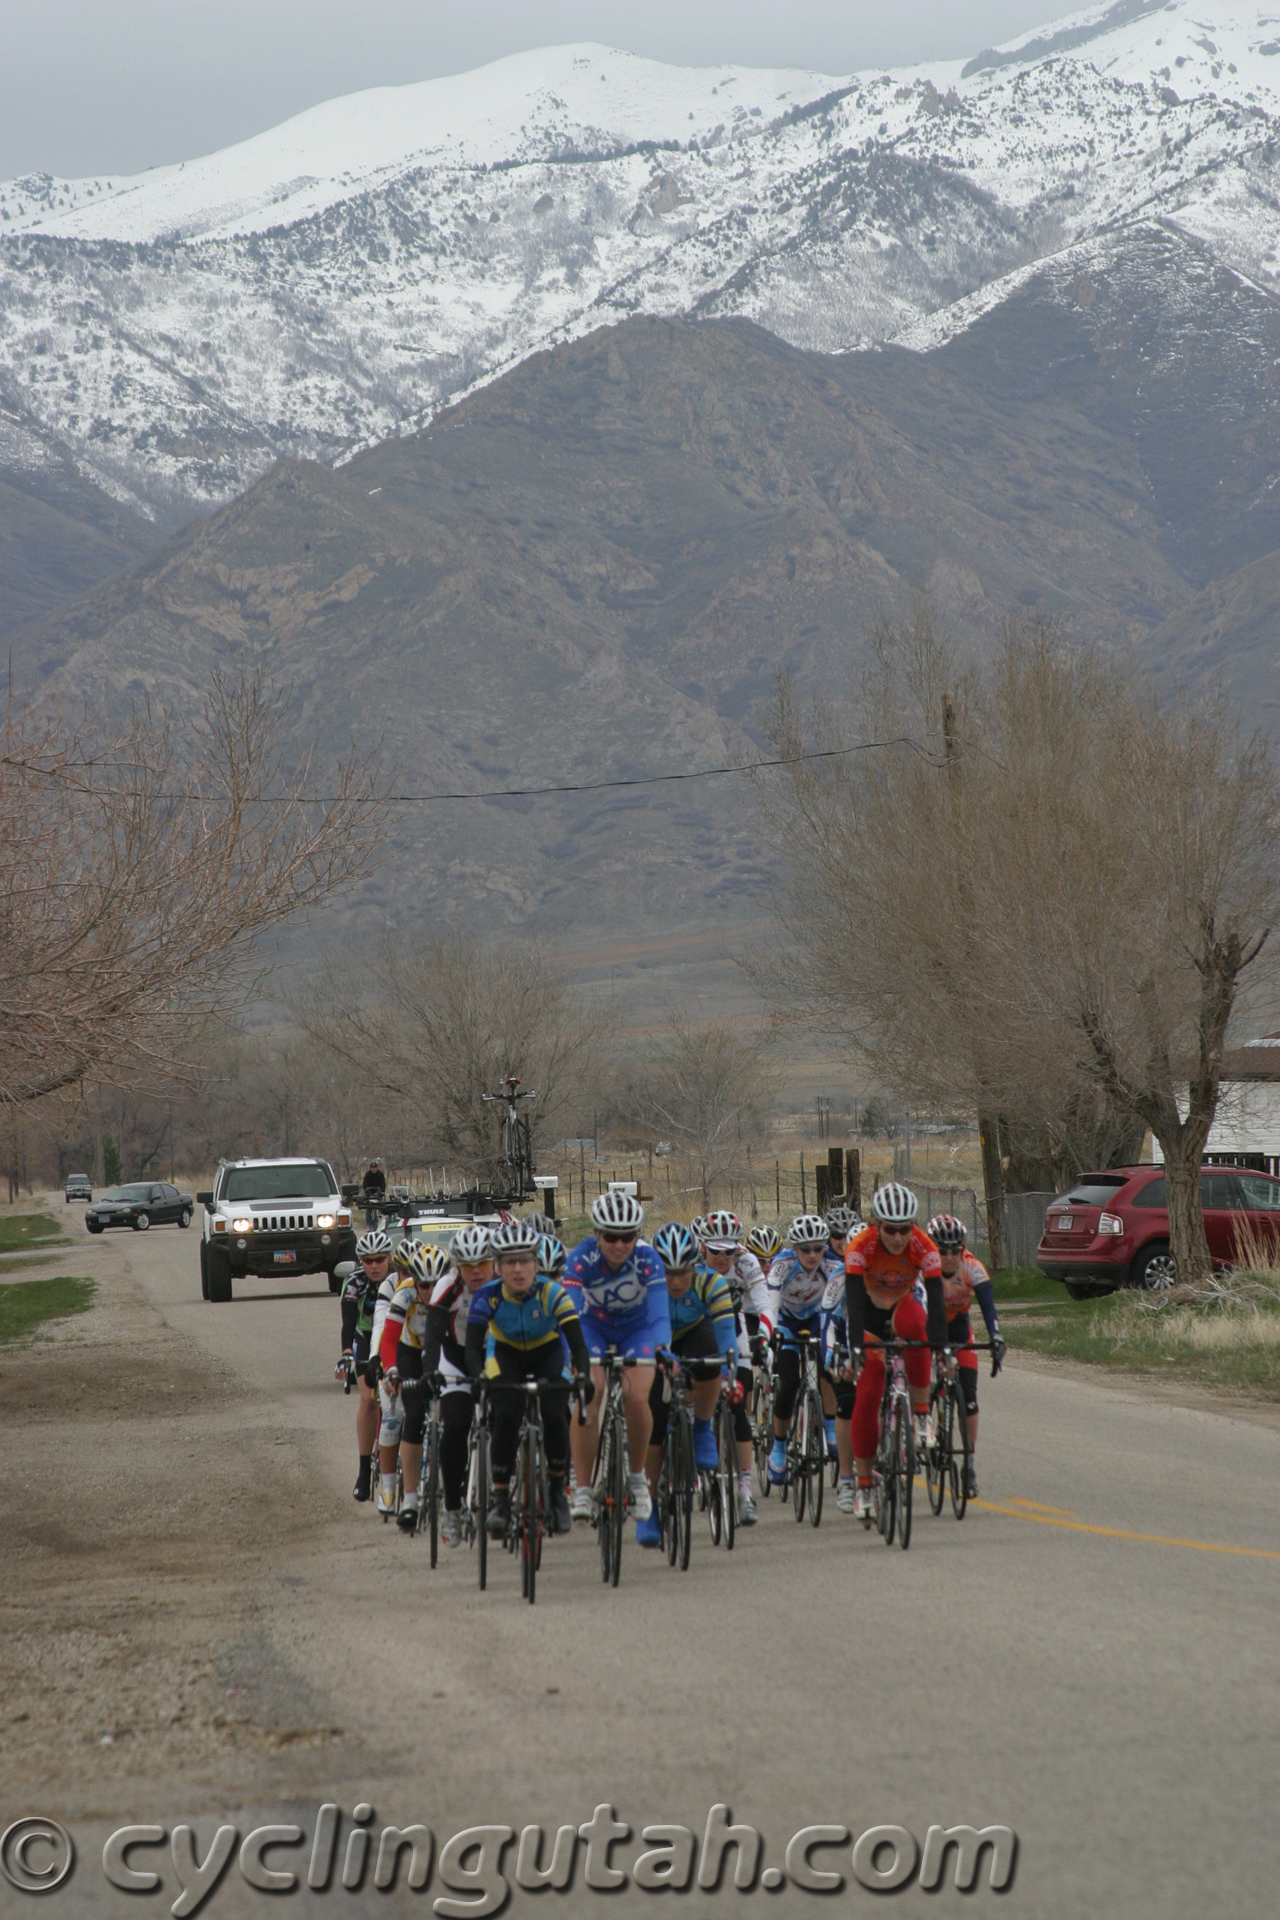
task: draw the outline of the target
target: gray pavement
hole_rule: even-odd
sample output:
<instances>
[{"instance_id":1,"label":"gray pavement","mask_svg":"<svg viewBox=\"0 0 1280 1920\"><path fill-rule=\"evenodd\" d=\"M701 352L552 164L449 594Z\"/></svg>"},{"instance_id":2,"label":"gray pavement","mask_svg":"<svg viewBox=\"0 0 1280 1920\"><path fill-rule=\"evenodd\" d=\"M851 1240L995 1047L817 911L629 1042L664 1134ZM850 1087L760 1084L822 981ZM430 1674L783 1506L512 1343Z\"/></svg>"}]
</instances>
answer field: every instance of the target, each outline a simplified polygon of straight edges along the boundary
<instances>
[{"instance_id":1,"label":"gray pavement","mask_svg":"<svg viewBox=\"0 0 1280 1920\"><path fill-rule=\"evenodd\" d=\"M363 1728L357 1753L339 1752L322 1787L282 1762L274 1818L295 1819L311 1841L319 1800L374 1808L372 1825L426 1823L439 1846L465 1827L583 1824L605 1802L632 1831L611 1858L630 1869L648 1824L690 1829L699 1859L709 1808L721 1802L762 1834L764 1869L781 1872L789 1836L818 1824L850 1834L813 1858L844 1878L836 1904L913 1916L996 1905L1040 1919L1272 1913L1280 1880L1280 1529L1277 1427L1090 1381L1010 1366L996 1383L982 1376L982 1499L962 1524L929 1516L920 1493L911 1551L892 1550L828 1506L818 1532L772 1501L729 1556L700 1531L687 1575L627 1542L620 1590L602 1588L591 1534L548 1544L536 1610L521 1605L516 1567L498 1555L489 1592L480 1595L465 1549L428 1572L424 1545L402 1539L352 1502L354 1405L332 1381L339 1311L320 1279L240 1283L230 1307L199 1300L196 1235L156 1231L97 1242L92 1254L107 1286L127 1262L167 1321L241 1378L254 1405L271 1396L273 1425L298 1433L320 1492L315 1540L229 1630L221 1658L247 1706ZM984 1863L975 1895L909 1883L888 1896L866 1890L851 1871L851 1841L878 1824L903 1828L921 1845L931 1824L1010 1827L1019 1847L1012 1886L993 1894ZM568 1891L512 1892L509 1913L633 1914L652 1902L633 1881L611 1895L585 1885L582 1862ZM207 1846L219 1813L245 1833L260 1814L182 1781L132 1814L137 1821L194 1819ZM681 1909L720 1914L744 1902L789 1916L824 1911L824 1895L787 1882L777 1894L732 1886L732 1857L720 1890L684 1892ZM288 1911L425 1912L448 1891L434 1870L427 1891L299 1892ZM40 1913L130 1913L156 1903L105 1889L94 1858ZM269 1912L272 1895L250 1891L234 1863L204 1913ZM86 1806L76 1832L85 1861L111 1829ZM31 1901L0 1888L0 1912L32 1912ZM454 1907L480 1912L475 1885Z\"/></svg>"}]
</instances>

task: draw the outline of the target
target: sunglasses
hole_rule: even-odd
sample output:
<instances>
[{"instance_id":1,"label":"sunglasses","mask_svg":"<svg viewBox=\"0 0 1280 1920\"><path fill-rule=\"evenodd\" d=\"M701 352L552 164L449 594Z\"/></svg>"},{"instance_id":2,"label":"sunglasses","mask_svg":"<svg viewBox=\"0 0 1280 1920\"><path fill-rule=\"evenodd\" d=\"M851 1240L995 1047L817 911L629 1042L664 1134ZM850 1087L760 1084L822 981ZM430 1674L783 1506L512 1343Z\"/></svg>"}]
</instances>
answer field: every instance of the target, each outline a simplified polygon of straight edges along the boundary
<instances>
[{"instance_id":1,"label":"sunglasses","mask_svg":"<svg viewBox=\"0 0 1280 1920\"><path fill-rule=\"evenodd\" d=\"M885 1235L909 1235L912 1227L908 1224L882 1224L880 1228L881 1233Z\"/></svg>"},{"instance_id":2,"label":"sunglasses","mask_svg":"<svg viewBox=\"0 0 1280 1920\"><path fill-rule=\"evenodd\" d=\"M597 1236L602 1241L608 1244L615 1245L633 1244L639 1236L634 1233L617 1233L603 1232Z\"/></svg>"}]
</instances>

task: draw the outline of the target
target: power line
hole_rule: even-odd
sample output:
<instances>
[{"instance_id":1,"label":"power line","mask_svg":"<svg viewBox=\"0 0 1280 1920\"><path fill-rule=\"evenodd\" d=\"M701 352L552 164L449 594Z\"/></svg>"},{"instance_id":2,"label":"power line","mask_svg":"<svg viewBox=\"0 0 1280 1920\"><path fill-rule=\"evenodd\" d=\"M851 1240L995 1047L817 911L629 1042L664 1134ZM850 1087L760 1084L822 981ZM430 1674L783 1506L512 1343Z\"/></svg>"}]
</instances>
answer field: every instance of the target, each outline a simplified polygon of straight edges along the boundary
<instances>
[{"instance_id":1,"label":"power line","mask_svg":"<svg viewBox=\"0 0 1280 1920\"><path fill-rule=\"evenodd\" d=\"M836 748L701 769L618 779L553 784L521 789L464 790L436 793L391 793L383 795L257 795L251 805L335 804L343 806L451 803L560 795L635 788L743 774L832 759L899 746L906 748L930 765L940 767L946 762L925 750L912 736L899 736ZM0 754L0 763L64 783L84 794L108 794L115 789L94 786L69 777L69 770L39 766ZM216 794L187 792L158 792L152 796L156 801L215 801ZM122 770L135 770L130 762Z\"/></svg>"}]
</instances>

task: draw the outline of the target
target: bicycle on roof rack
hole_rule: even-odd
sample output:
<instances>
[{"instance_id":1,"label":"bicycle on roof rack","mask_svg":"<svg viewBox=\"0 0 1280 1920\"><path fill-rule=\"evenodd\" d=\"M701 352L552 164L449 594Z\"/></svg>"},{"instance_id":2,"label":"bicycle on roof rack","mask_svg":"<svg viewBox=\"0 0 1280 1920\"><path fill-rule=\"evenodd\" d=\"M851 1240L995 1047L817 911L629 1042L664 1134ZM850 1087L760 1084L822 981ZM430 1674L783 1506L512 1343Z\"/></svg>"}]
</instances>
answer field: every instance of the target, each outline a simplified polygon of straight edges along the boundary
<instances>
[{"instance_id":1,"label":"bicycle on roof rack","mask_svg":"<svg viewBox=\"0 0 1280 1920\"><path fill-rule=\"evenodd\" d=\"M520 1109L520 1102L534 1102L538 1096L535 1091L523 1089L519 1077L509 1074L501 1081L497 1093L482 1095L483 1102L502 1106L501 1123L500 1163L505 1170L509 1189L507 1199L515 1204L535 1195L530 1120Z\"/></svg>"}]
</instances>

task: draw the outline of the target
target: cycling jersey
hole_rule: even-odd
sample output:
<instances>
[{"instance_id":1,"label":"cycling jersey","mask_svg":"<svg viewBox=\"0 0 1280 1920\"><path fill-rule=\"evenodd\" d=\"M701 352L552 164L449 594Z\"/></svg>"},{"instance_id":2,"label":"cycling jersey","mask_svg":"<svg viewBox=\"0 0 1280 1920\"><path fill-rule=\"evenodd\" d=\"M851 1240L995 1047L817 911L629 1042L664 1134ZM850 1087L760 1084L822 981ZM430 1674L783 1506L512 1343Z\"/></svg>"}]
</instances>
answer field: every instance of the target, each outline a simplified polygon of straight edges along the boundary
<instances>
[{"instance_id":1,"label":"cycling jersey","mask_svg":"<svg viewBox=\"0 0 1280 1920\"><path fill-rule=\"evenodd\" d=\"M644 1315L651 1305L656 1309L659 1299L665 1309L667 1298L665 1270L659 1257L647 1242L639 1240L622 1266L615 1270L606 1265L595 1236L590 1236L575 1247L568 1257L563 1283L578 1290L583 1298L585 1311L597 1317L627 1319Z\"/></svg>"},{"instance_id":2,"label":"cycling jersey","mask_svg":"<svg viewBox=\"0 0 1280 1920\"><path fill-rule=\"evenodd\" d=\"M698 1266L690 1285L680 1297L669 1299L672 1343L677 1343L696 1326L707 1323L714 1334L718 1351L736 1367L737 1352L735 1311L726 1278L708 1267Z\"/></svg>"},{"instance_id":3,"label":"cycling jersey","mask_svg":"<svg viewBox=\"0 0 1280 1920\"><path fill-rule=\"evenodd\" d=\"M989 1336L995 1338L999 1325L989 1275L983 1264L971 1252L965 1251L961 1256L957 1272L949 1277L943 1274L942 1281L945 1309L948 1321L968 1315L973 1299L977 1298Z\"/></svg>"},{"instance_id":4,"label":"cycling jersey","mask_svg":"<svg viewBox=\"0 0 1280 1920\"><path fill-rule=\"evenodd\" d=\"M427 1314L414 1282L410 1280L401 1283L395 1290L384 1318L378 1353L384 1369L397 1364L397 1349L400 1344L419 1352L423 1349Z\"/></svg>"},{"instance_id":5,"label":"cycling jersey","mask_svg":"<svg viewBox=\"0 0 1280 1920\"><path fill-rule=\"evenodd\" d=\"M357 1265L345 1284L341 1298L342 1330L343 1350L352 1350L357 1333L368 1338L372 1330L377 1290L361 1266Z\"/></svg>"},{"instance_id":6,"label":"cycling jersey","mask_svg":"<svg viewBox=\"0 0 1280 1920\"><path fill-rule=\"evenodd\" d=\"M735 1310L739 1312L749 1312L762 1319L770 1319L768 1291L764 1271L755 1255L745 1248L739 1250L733 1263L723 1277L727 1283Z\"/></svg>"},{"instance_id":7,"label":"cycling jersey","mask_svg":"<svg viewBox=\"0 0 1280 1920\"><path fill-rule=\"evenodd\" d=\"M466 1379L465 1347L467 1324L474 1295L456 1269L451 1269L435 1283L430 1297L424 1346L424 1364L428 1372L439 1371L455 1381Z\"/></svg>"},{"instance_id":8,"label":"cycling jersey","mask_svg":"<svg viewBox=\"0 0 1280 1920\"><path fill-rule=\"evenodd\" d=\"M537 1280L523 1297L509 1292L503 1281L495 1279L473 1293L467 1320L467 1340L468 1360L478 1337L481 1352L487 1335L492 1334L495 1344L526 1352L558 1340L562 1330L573 1344L570 1328L579 1328L579 1318L574 1301L566 1289L552 1280Z\"/></svg>"},{"instance_id":9,"label":"cycling jersey","mask_svg":"<svg viewBox=\"0 0 1280 1920\"><path fill-rule=\"evenodd\" d=\"M935 1345L945 1345L945 1315L942 1296L940 1253L933 1240L915 1225L902 1251L894 1254L883 1245L877 1226L870 1225L847 1242L845 1252L847 1321L851 1345L861 1346L868 1305L879 1315L895 1315L897 1308L913 1294L919 1281L923 1281L928 1305L928 1337Z\"/></svg>"},{"instance_id":10,"label":"cycling jersey","mask_svg":"<svg viewBox=\"0 0 1280 1920\"><path fill-rule=\"evenodd\" d=\"M819 1317L828 1285L839 1270L838 1262L827 1252L811 1271L803 1267L794 1249L787 1248L775 1258L770 1267L767 1279L768 1317L773 1326L780 1326L786 1321L811 1323Z\"/></svg>"},{"instance_id":11,"label":"cycling jersey","mask_svg":"<svg viewBox=\"0 0 1280 1920\"><path fill-rule=\"evenodd\" d=\"M594 1235L580 1243L569 1256L563 1282L582 1303L582 1328L593 1357L600 1358L610 1344L639 1361L651 1361L657 1348L671 1346L671 1324L665 1270L659 1257L648 1243L639 1240L618 1270L607 1267Z\"/></svg>"}]
</instances>

